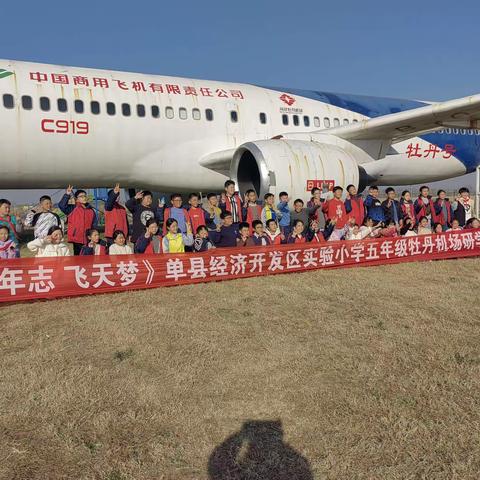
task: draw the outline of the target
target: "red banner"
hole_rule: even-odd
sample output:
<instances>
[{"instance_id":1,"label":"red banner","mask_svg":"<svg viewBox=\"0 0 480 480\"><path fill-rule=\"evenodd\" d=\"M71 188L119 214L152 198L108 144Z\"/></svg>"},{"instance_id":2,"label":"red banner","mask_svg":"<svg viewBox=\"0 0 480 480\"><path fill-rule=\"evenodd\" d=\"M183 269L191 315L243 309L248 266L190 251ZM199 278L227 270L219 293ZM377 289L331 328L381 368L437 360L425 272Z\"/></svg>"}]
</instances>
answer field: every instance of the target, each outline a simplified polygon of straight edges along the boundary
<instances>
[{"instance_id":1,"label":"red banner","mask_svg":"<svg viewBox=\"0 0 480 480\"><path fill-rule=\"evenodd\" d=\"M474 256L480 255L480 229L445 233L435 235L332 242L325 244L293 244L258 248L254 247L224 249L220 248L197 254L192 253L159 255L96 256L49 258L28 258L8 260L0 260L0 302L8 302L112 292L213 281L292 272L299 272L317 269L362 266Z\"/></svg>"}]
</instances>

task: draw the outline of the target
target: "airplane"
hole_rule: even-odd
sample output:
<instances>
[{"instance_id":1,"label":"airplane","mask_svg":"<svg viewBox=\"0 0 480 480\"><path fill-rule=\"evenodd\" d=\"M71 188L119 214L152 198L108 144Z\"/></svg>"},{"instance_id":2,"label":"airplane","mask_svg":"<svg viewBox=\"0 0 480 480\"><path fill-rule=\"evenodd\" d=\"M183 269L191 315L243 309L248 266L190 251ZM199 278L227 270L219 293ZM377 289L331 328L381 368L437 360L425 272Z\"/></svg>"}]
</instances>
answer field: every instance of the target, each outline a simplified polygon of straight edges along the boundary
<instances>
[{"instance_id":1,"label":"airplane","mask_svg":"<svg viewBox=\"0 0 480 480\"><path fill-rule=\"evenodd\" d=\"M126 188L148 188L158 191L197 191L205 193L222 189L226 178L234 179L241 193L252 187L261 196L286 190L292 198L303 197L316 185L327 195L334 185L354 184L361 190L367 185L398 185L443 180L474 171L480 163L480 95L440 102L397 99L164 76L53 65L0 59L0 188L60 188L69 184L84 188L103 187L119 183Z\"/></svg>"}]
</instances>

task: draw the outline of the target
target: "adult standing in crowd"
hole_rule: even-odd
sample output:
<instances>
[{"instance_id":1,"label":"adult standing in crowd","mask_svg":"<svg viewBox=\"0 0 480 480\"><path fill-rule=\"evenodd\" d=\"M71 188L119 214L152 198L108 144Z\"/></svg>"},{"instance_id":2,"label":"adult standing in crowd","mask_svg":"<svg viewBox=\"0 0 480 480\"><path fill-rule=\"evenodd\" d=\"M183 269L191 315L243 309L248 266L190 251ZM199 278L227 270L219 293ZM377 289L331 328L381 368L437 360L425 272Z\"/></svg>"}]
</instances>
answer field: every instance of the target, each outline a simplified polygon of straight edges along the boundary
<instances>
[{"instance_id":1,"label":"adult standing in crowd","mask_svg":"<svg viewBox=\"0 0 480 480\"><path fill-rule=\"evenodd\" d=\"M73 186L69 185L65 193L59 203L60 210L67 216L68 226L68 234L67 232L68 241L73 244L74 255L79 255L83 245L87 242L86 232L96 226L97 218L92 206L88 202L87 191L80 189L73 193ZM73 197L76 203L71 205L70 201Z\"/></svg>"}]
</instances>

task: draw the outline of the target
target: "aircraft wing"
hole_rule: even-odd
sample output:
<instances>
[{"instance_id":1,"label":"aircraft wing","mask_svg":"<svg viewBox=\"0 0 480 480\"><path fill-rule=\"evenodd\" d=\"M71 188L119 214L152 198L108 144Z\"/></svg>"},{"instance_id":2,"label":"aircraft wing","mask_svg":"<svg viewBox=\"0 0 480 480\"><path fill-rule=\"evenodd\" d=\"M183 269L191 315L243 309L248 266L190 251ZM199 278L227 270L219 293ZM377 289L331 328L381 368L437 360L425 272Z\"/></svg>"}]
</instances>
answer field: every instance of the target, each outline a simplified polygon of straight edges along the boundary
<instances>
[{"instance_id":1,"label":"aircraft wing","mask_svg":"<svg viewBox=\"0 0 480 480\"><path fill-rule=\"evenodd\" d=\"M384 155L390 145L421 134L444 128L480 128L480 94L472 96L431 104L425 106L361 121L347 125L324 130L320 132L337 136L360 146L365 145L371 142L383 145L375 156L379 158Z\"/></svg>"}]
</instances>

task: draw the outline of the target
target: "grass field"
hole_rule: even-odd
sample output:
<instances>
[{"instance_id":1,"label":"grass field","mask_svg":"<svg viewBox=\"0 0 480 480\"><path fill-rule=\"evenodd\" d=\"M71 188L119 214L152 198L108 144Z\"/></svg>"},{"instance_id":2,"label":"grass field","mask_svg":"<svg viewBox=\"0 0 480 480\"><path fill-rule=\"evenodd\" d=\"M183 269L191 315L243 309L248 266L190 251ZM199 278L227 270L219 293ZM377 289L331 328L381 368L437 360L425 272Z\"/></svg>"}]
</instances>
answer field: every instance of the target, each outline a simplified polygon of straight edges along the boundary
<instances>
[{"instance_id":1,"label":"grass field","mask_svg":"<svg viewBox=\"0 0 480 480\"><path fill-rule=\"evenodd\" d=\"M120 480L169 479L350 479L479 479L480 466L480 258L305 273L10 306L1 308L0 425L0 478L9 480L82 479Z\"/></svg>"}]
</instances>

